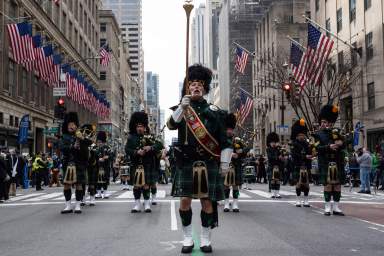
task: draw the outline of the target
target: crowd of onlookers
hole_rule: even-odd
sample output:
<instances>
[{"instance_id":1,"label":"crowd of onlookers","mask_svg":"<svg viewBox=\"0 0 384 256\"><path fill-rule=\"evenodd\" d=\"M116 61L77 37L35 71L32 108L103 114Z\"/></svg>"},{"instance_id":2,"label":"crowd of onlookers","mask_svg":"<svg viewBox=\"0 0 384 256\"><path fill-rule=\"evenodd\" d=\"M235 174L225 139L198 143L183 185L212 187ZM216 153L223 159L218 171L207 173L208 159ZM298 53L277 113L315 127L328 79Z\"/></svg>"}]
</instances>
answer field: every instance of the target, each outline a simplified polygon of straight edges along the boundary
<instances>
[{"instance_id":1,"label":"crowd of onlookers","mask_svg":"<svg viewBox=\"0 0 384 256\"><path fill-rule=\"evenodd\" d=\"M10 149L2 148L0 154L0 203L8 200L10 196L16 196L16 192L17 188L25 188L35 187L37 191L43 190L43 186L61 186L60 181L60 177L61 163L56 154L39 153L35 155L22 154L16 149Z\"/></svg>"}]
</instances>

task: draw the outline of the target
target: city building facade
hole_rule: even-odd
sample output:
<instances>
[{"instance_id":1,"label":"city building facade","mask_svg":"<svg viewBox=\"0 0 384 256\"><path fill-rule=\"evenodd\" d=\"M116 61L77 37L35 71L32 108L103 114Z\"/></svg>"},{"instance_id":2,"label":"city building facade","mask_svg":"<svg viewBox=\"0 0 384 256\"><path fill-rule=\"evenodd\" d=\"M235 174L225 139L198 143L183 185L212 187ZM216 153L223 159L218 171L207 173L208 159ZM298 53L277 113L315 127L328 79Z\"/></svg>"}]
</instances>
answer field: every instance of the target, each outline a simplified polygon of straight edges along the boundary
<instances>
[{"instance_id":1,"label":"city building facade","mask_svg":"<svg viewBox=\"0 0 384 256\"><path fill-rule=\"evenodd\" d=\"M24 152L31 153L49 151L48 146L57 140L53 134L45 134L48 129L59 125L54 122L53 111L56 100L53 96L52 88L42 81L33 71L29 72L21 65L16 64L9 49L9 41L6 24L28 21L32 22L33 34L40 33L45 39L43 43L53 43L54 51L63 55L63 63L73 63L72 67L80 71L87 81L93 84L96 89L99 85L98 71L99 67L99 60L95 59L99 50L99 30L97 13L100 0L86 1L60 1L60 4L55 4L51 1L15 0L3 0L0 5L0 131L0 146L19 148ZM65 104L67 111L77 111L81 123L97 123L97 116L66 97ZM27 114L30 116L30 130L28 136L28 144L21 146L17 144L17 133L19 122L22 116Z\"/></svg>"},{"instance_id":2,"label":"city building facade","mask_svg":"<svg viewBox=\"0 0 384 256\"><path fill-rule=\"evenodd\" d=\"M140 94L141 105L144 97L144 53L143 49L142 36L142 0L103 0L103 9L112 10L116 17L121 29L122 33L123 43L128 45L129 51L130 70L130 74L133 80L137 80L136 81L141 89Z\"/></svg>"},{"instance_id":3,"label":"city building facade","mask_svg":"<svg viewBox=\"0 0 384 256\"><path fill-rule=\"evenodd\" d=\"M302 15L309 10L309 3L305 0L275 0L269 7L256 27L254 34L255 40L254 53L254 57L252 61L252 73L254 105L254 127L255 129L254 146L255 153L265 153L266 149L266 144L265 139L268 133L273 132L277 132L281 137L282 143L287 143L290 138L290 128L297 117L283 90L284 78L288 81L289 74L290 50L291 41L286 37L289 36L301 44L306 45L307 25ZM284 74L283 78L280 73Z\"/></svg>"},{"instance_id":4,"label":"city building facade","mask_svg":"<svg viewBox=\"0 0 384 256\"><path fill-rule=\"evenodd\" d=\"M149 71L145 73L145 83L144 89L145 87L145 103L149 117L149 126L151 130L152 133L158 134L162 128L160 122L160 117L159 94L159 76Z\"/></svg>"},{"instance_id":5,"label":"city building facade","mask_svg":"<svg viewBox=\"0 0 384 256\"><path fill-rule=\"evenodd\" d=\"M384 120L382 115L384 108L384 101L383 86L382 82L384 78L383 68L384 64L383 44L384 38L384 19L383 15L384 9L384 5L383 1L366 0L362 1L357 0L327 1L311 0L311 16L313 20L339 37L341 40L337 40L334 36L331 36L335 42L334 49L330 56L330 61L335 64L339 72L346 70L352 72L359 77L350 82L350 90L341 95L340 106L341 112L340 125L347 132L351 131L359 121L364 127L360 145L367 146L372 152L378 144L384 145ZM361 56L357 54L353 47L361 51ZM347 42L349 45L342 42L342 40Z\"/></svg>"}]
</instances>

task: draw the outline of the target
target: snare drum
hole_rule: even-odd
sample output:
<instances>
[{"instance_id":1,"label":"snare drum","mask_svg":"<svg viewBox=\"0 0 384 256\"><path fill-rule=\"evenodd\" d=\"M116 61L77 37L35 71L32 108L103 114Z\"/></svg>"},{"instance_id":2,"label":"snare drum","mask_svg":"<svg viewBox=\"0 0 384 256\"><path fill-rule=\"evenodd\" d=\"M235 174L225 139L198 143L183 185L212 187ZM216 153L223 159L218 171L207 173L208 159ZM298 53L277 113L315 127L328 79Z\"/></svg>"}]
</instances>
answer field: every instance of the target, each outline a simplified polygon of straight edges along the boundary
<instances>
[{"instance_id":1,"label":"snare drum","mask_svg":"<svg viewBox=\"0 0 384 256\"><path fill-rule=\"evenodd\" d=\"M123 165L125 166L120 166L120 176L125 177L130 176L130 168L131 167L127 166Z\"/></svg>"},{"instance_id":2,"label":"snare drum","mask_svg":"<svg viewBox=\"0 0 384 256\"><path fill-rule=\"evenodd\" d=\"M253 166L245 166L244 170L243 174L244 172L244 178L254 178L256 176L255 173L255 167Z\"/></svg>"}]
</instances>

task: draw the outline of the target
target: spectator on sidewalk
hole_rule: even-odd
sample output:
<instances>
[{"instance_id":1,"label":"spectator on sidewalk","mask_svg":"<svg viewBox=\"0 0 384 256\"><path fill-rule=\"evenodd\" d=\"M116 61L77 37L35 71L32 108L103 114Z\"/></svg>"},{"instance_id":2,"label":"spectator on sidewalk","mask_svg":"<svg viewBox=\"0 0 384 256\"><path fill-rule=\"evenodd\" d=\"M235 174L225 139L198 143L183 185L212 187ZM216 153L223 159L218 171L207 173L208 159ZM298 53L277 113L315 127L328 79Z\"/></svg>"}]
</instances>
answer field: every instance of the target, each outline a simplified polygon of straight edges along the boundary
<instances>
[{"instance_id":1,"label":"spectator on sidewalk","mask_svg":"<svg viewBox=\"0 0 384 256\"><path fill-rule=\"evenodd\" d=\"M7 183L9 182L10 178L10 177L7 172L7 166L5 161L6 155L3 153L1 153L0 158L0 203L2 203L7 200L9 199L8 192L8 188Z\"/></svg>"},{"instance_id":2,"label":"spectator on sidewalk","mask_svg":"<svg viewBox=\"0 0 384 256\"><path fill-rule=\"evenodd\" d=\"M357 162L359 163L360 167L360 172L361 188L359 192L357 193L364 193L369 194L371 193L370 188L370 178L372 166L372 157L370 153L365 149L364 148L360 148L357 152Z\"/></svg>"}]
</instances>

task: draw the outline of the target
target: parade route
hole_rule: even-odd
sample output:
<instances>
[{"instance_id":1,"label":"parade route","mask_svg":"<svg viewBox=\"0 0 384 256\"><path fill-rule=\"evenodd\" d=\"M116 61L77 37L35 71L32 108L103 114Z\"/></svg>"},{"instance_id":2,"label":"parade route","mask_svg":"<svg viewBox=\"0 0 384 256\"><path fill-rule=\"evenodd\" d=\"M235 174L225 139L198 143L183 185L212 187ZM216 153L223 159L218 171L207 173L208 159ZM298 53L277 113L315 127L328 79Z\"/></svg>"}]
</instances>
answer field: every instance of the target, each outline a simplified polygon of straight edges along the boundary
<instances>
[{"instance_id":1,"label":"parade route","mask_svg":"<svg viewBox=\"0 0 384 256\"><path fill-rule=\"evenodd\" d=\"M179 201L169 196L170 186L159 185L159 204L152 207L152 213L130 214L133 201L126 191L121 191L119 185L111 185L110 199L98 200L95 207L85 206L81 215L70 214L66 215L59 214L64 204L62 200L54 200L61 197L60 188L51 188L38 193L31 191L15 197L11 201L0 205L0 246L2 250L2 256L31 254L46 255L92 255L147 255L154 252L158 255L180 255L180 229L181 225L178 211ZM222 204L219 209L219 228L213 231L214 255L318 255L381 255L384 248L381 237L384 231L384 226L379 214L384 208L383 194L372 195L372 200L361 200L368 197L345 192L343 207L347 216L343 217L333 216L327 217L322 214L322 209L320 187L314 187L311 199L312 208L300 208L293 206L295 197L291 195L292 187L282 186L283 197L280 201L261 196L260 190L266 192L266 185L253 185L251 191L242 191L240 201L240 213L222 213ZM193 220L195 246L199 244L200 218L196 217ZM193 201L193 211L199 214L200 208L198 201ZM203 255L196 246L193 255ZM338 233L337 237L332 235Z\"/></svg>"}]
</instances>

